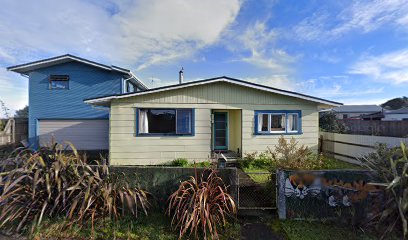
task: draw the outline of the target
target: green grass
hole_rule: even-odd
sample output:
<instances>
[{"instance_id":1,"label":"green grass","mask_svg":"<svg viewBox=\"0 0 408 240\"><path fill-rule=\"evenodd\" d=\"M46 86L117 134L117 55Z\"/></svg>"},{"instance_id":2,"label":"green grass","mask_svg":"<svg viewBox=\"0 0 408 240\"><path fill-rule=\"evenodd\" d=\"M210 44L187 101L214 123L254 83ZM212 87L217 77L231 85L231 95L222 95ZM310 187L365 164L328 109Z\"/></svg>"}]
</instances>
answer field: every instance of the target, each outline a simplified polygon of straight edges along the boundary
<instances>
[{"instance_id":1,"label":"green grass","mask_svg":"<svg viewBox=\"0 0 408 240\"><path fill-rule=\"evenodd\" d=\"M174 240L178 239L178 230L173 231L170 224L171 219L165 216L161 213L152 213L147 216L143 216L137 219L133 219L129 218L120 220L116 222L109 220L97 222L94 227L94 231L92 231L92 226L89 224L84 227L80 228L76 225L70 228L66 227L66 223L61 219L51 219L45 220L43 224L36 230L31 238L36 239L53 239L51 238L62 239L134 239L149 240L147 239L158 240ZM233 223L235 224L230 224L224 229L219 231L221 239L239 239L240 235L240 225Z\"/></svg>"},{"instance_id":2,"label":"green grass","mask_svg":"<svg viewBox=\"0 0 408 240\"><path fill-rule=\"evenodd\" d=\"M323 165L322 169L362 169L362 167L358 165L350 163L335 159L331 157L323 156L324 160L324 167Z\"/></svg>"},{"instance_id":3,"label":"green grass","mask_svg":"<svg viewBox=\"0 0 408 240\"><path fill-rule=\"evenodd\" d=\"M264 169L258 168L246 168L245 167L244 172L248 174L252 180L258 183L265 183L270 181L271 179L271 175L269 171L265 168ZM265 174L254 174L257 173L264 173L265 171Z\"/></svg>"},{"instance_id":4,"label":"green grass","mask_svg":"<svg viewBox=\"0 0 408 240\"><path fill-rule=\"evenodd\" d=\"M365 240L378 239L374 234L370 233L364 232L360 229L352 229L351 227L341 226L325 223L317 222L299 221L291 220L281 221L281 227L286 233L288 240L296 240L300 239L305 240L345 240L343 239L352 240L357 239L361 240Z\"/></svg>"}]
</instances>

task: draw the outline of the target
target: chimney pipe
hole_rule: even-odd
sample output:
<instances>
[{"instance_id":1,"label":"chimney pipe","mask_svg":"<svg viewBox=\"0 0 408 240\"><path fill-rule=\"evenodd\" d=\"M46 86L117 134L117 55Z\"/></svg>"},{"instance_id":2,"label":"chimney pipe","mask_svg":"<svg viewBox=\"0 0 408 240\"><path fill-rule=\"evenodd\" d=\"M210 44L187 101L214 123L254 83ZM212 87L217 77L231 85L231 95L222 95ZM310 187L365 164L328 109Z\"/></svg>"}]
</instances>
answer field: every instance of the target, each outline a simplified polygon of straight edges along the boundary
<instances>
[{"instance_id":1,"label":"chimney pipe","mask_svg":"<svg viewBox=\"0 0 408 240\"><path fill-rule=\"evenodd\" d=\"M183 66L179 72L179 84L182 84L184 80L184 74L183 69L184 71Z\"/></svg>"}]
</instances>

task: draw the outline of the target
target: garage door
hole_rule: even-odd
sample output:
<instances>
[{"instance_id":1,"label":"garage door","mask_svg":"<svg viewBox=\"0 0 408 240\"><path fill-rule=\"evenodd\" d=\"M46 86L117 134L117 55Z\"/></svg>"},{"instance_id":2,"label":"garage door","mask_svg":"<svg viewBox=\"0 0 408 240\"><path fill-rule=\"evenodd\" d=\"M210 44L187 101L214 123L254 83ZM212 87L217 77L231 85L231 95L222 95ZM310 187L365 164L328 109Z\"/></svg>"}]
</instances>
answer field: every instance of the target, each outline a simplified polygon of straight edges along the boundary
<instances>
[{"instance_id":1,"label":"garage door","mask_svg":"<svg viewBox=\"0 0 408 240\"><path fill-rule=\"evenodd\" d=\"M66 141L72 142L78 150L104 150L108 149L109 124L109 120L39 120L39 137L40 145L43 146L49 145L53 140L58 143L62 143Z\"/></svg>"}]
</instances>

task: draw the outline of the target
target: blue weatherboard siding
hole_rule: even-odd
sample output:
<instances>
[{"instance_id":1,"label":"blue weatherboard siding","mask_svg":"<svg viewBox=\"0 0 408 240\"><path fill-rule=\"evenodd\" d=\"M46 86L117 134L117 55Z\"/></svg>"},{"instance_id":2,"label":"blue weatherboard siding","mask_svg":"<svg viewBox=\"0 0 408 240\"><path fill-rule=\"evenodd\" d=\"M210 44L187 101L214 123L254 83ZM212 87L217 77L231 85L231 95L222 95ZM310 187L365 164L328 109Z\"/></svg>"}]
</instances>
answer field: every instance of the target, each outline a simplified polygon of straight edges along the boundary
<instances>
[{"instance_id":1,"label":"blue weatherboard siding","mask_svg":"<svg viewBox=\"0 0 408 240\"><path fill-rule=\"evenodd\" d=\"M108 109L95 108L83 102L84 99L111 94L120 94L122 86L122 78L126 78L123 73L112 71L108 71L77 62L66 63L36 70L29 73L29 138L30 144L36 144L37 140L38 120L45 119L108 119L109 115ZM49 75L69 75L69 89L49 89Z\"/></svg>"}]
</instances>

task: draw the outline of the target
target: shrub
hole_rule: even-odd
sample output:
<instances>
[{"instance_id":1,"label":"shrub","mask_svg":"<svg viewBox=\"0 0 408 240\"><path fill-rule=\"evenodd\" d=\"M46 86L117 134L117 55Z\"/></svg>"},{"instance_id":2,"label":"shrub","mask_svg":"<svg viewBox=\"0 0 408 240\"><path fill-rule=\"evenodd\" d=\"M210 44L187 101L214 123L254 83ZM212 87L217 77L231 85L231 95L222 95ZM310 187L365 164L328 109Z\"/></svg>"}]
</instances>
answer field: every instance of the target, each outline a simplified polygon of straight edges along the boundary
<instances>
[{"instance_id":1,"label":"shrub","mask_svg":"<svg viewBox=\"0 0 408 240\"><path fill-rule=\"evenodd\" d=\"M378 229L383 232L382 238L384 238L394 231L395 226L399 226L402 231L402 239L406 239L408 236L408 170L407 146L401 142L401 146L399 149L393 148L387 148L386 145L381 145L377 146L377 151L363 158L364 165L371 170L375 171L378 175L387 185L386 191L390 194L388 194L385 202L384 209L381 213L373 217L370 222L376 224Z\"/></svg>"},{"instance_id":2,"label":"shrub","mask_svg":"<svg viewBox=\"0 0 408 240\"><path fill-rule=\"evenodd\" d=\"M217 227L226 225L228 217L236 213L236 208L234 200L227 192L227 188L221 178L217 176L216 170L208 169L201 174L200 178L191 176L190 179L181 183L177 191L172 194L169 198L169 204L166 213L172 217L172 225L174 229L179 229L179 237L181 238L189 232L190 236L193 232L197 239L200 230L206 240L208 233L211 239L218 239Z\"/></svg>"},{"instance_id":3,"label":"shrub","mask_svg":"<svg viewBox=\"0 0 408 240\"><path fill-rule=\"evenodd\" d=\"M319 120L319 127L324 131L338 133L345 133L347 129L346 128L345 124L337 119L336 115L332 112L321 113Z\"/></svg>"},{"instance_id":4,"label":"shrub","mask_svg":"<svg viewBox=\"0 0 408 240\"><path fill-rule=\"evenodd\" d=\"M190 166L195 167L200 167L207 168L212 166L213 164L213 162L208 161L204 161L202 162L194 163Z\"/></svg>"},{"instance_id":5,"label":"shrub","mask_svg":"<svg viewBox=\"0 0 408 240\"><path fill-rule=\"evenodd\" d=\"M306 170L317 169L324 167L324 158L320 155L313 154L308 147L303 145L299 146L297 141L292 137L289 142L282 136L278 139L278 144L272 149L268 147L268 152L271 158L272 166L272 170L279 168L296 169L302 169Z\"/></svg>"},{"instance_id":6,"label":"shrub","mask_svg":"<svg viewBox=\"0 0 408 240\"><path fill-rule=\"evenodd\" d=\"M121 216L130 215L136 218L141 210L146 214L148 209L147 192L135 187L129 187L122 177L110 173L106 164L91 166L85 163L74 148L72 153L64 152L61 145L54 144L52 148L42 148L36 152L26 149L21 151L6 161L9 165L4 167L12 170L1 173L0 186L3 190L1 195L0 218L0 227L9 226L11 230L19 231L32 224L32 230L41 223L43 218L64 217L68 220L70 227L74 224L80 224L90 221L93 226L95 220L109 217L115 220Z\"/></svg>"},{"instance_id":7,"label":"shrub","mask_svg":"<svg viewBox=\"0 0 408 240\"><path fill-rule=\"evenodd\" d=\"M170 164L172 166L187 167L189 164L188 160L184 158L176 158L178 159L174 159Z\"/></svg>"}]
</instances>

